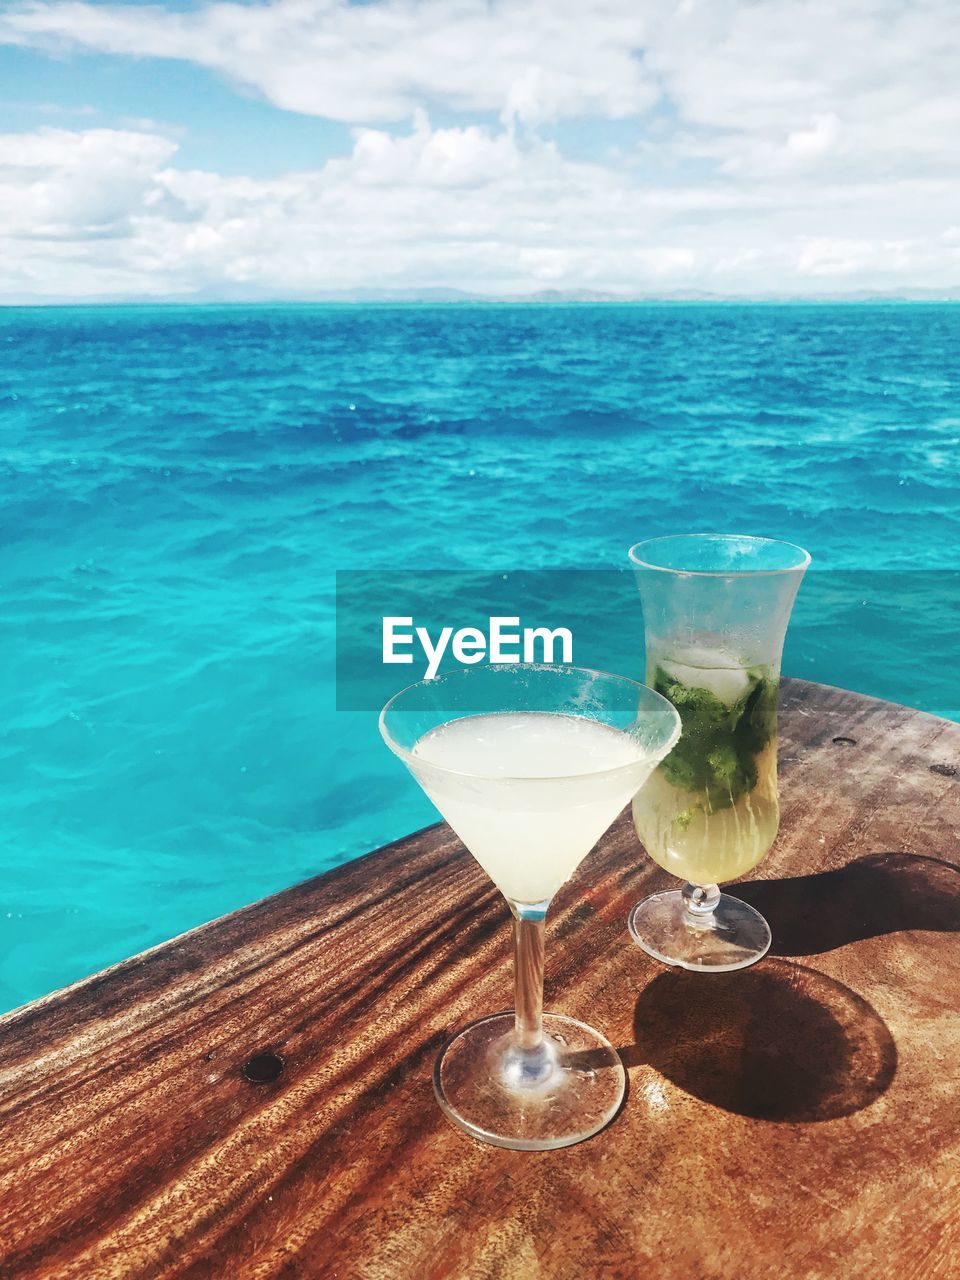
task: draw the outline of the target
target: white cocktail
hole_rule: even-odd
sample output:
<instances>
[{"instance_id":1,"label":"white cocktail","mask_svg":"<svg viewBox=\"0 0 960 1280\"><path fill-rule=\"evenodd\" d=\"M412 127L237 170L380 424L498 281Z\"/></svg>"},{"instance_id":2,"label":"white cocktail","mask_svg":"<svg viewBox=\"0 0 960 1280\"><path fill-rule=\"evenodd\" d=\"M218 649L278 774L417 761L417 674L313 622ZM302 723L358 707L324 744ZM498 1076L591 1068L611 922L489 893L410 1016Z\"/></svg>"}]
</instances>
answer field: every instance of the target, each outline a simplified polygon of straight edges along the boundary
<instances>
[{"instance_id":1,"label":"white cocktail","mask_svg":"<svg viewBox=\"0 0 960 1280\"><path fill-rule=\"evenodd\" d=\"M496 1145L521 1149L545 1149L571 1145L600 1130L616 1112L625 1093L625 1072L616 1051L603 1036L577 1019L542 1013L545 914L555 891L566 881L679 737L679 715L664 697L630 679L572 667L513 665L465 668L410 687L388 703L381 716L382 735L509 902L515 920L515 1012L485 1018L456 1034L438 1059L433 1077L437 1098L448 1117L473 1136Z\"/></svg>"},{"instance_id":2,"label":"white cocktail","mask_svg":"<svg viewBox=\"0 0 960 1280\"><path fill-rule=\"evenodd\" d=\"M588 718L548 712L516 712L464 717L444 723L423 736L414 747L410 767L439 811L508 900L529 905L549 900L571 874L653 770L659 758L626 732ZM566 796L567 779L577 778L575 793Z\"/></svg>"}]
</instances>

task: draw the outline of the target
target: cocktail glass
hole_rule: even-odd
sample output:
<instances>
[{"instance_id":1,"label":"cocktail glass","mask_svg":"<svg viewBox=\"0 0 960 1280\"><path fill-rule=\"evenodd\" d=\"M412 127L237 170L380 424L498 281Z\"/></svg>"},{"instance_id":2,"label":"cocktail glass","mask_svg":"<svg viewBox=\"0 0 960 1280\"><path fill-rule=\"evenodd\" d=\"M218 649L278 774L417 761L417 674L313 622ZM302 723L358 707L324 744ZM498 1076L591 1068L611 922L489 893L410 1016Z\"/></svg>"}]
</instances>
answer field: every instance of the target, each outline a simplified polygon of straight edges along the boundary
<instances>
[{"instance_id":1,"label":"cocktail glass","mask_svg":"<svg viewBox=\"0 0 960 1280\"><path fill-rule=\"evenodd\" d=\"M474 1137L499 1146L518 1149L551 1149L576 1143L599 1131L618 1110L625 1091L625 1070L615 1050L601 1034L574 1018L543 1012L544 920L552 898L677 740L681 721L668 700L629 678L573 667L526 665L465 667L410 686L386 704L379 723L386 744L401 758L460 839L503 893L514 917L516 1010L486 1017L462 1029L450 1040L435 1063L434 1086L439 1104L450 1120Z\"/></svg>"},{"instance_id":2,"label":"cocktail glass","mask_svg":"<svg viewBox=\"0 0 960 1280\"><path fill-rule=\"evenodd\" d=\"M703 534L660 537L636 544L629 552L642 599L645 627L647 684L670 700L681 714L681 739L633 799L636 832L655 863L686 881L682 890L658 893L640 902L629 915L630 933L643 949L661 962L693 970L727 971L749 966L765 954L772 940L768 924L756 910L738 899L720 892L718 884L742 876L761 861L773 843L779 826L777 771L777 699L782 648L793 601L810 558L804 549L778 540L732 535Z\"/></svg>"}]
</instances>

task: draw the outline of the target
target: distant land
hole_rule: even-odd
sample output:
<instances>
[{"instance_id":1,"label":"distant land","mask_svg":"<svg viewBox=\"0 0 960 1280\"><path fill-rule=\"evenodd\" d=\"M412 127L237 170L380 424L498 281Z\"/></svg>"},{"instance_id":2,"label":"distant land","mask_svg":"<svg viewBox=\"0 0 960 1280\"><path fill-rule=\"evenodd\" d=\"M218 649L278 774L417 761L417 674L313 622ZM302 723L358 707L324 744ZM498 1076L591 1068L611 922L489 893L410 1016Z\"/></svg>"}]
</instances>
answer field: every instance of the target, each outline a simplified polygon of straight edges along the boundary
<instances>
[{"instance_id":1,"label":"distant land","mask_svg":"<svg viewBox=\"0 0 960 1280\"><path fill-rule=\"evenodd\" d=\"M960 284L942 289L905 289L897 291L863 291L813 293L727 294L690 289L644 293L617 292L588 289L547 289L521 294L486 294L442 287L383 289L363 288L284 294L238 286L167 295L106 295L90 299L21 294L0 300L0 308L23 306L202 305L421 304L541 304L587 304L728 303L732 304L765 303L771 304L941 302L960 302Z\"/></svg>"}]
</instances>

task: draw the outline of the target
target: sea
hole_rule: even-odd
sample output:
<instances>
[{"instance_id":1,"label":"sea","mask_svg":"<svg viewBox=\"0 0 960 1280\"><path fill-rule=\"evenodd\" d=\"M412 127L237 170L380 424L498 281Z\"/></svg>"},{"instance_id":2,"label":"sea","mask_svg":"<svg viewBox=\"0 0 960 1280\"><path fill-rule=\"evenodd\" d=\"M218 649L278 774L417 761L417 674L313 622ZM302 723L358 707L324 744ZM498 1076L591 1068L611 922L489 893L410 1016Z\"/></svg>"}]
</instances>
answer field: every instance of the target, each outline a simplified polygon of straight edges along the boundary
<instances>
[{"instance_id":1,"label":"sea","mask_svg":"<svg viewBox=\"0 0 960 1280\"><path fill-rule=\"evenodd\" d=\"M0 573L4 639L0 669L0 1010L13 1007L434 820L435 812L380 740L373 704L338 708L335 573L622 571L630 544L661 533L721 530L780 537L804 545L813 557L791 626L783 670L959 717L960 304L655 304L240 305L86 306L0 309ZM611 599L603 626L616 633L629 614ZM396 667L396 689L412 668Z\"/></svg>"}]
</instances>

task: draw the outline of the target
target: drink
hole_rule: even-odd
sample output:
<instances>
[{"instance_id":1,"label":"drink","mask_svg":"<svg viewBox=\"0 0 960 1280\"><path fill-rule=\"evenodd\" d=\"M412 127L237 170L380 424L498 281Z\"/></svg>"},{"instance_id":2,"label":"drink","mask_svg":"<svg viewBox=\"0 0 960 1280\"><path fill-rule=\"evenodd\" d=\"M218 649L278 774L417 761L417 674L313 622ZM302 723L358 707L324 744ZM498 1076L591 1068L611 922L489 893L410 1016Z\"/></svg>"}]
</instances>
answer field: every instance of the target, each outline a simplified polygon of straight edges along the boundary
<instances>
[{"instance_id":1,"label":"drink","mask_svg":"<svg viewBox=\"0 0 960 1280\"><path fill-rule=\"evenodd\" d=\"M459 1031L445 1046L434 1068L434 1089L441 1108L453 1123L477 1139L511 1149L544 1150L571 1145L599 1131L617 1112L626 1091L626 1071L615 1049L600 1033L574 1017L542 1012L545 920L550 900L679 737L680 716L665 698L631 679L566 665L466 666L414 684L391 699L381 713L380 728L387 745L399 756L509 902L515 928L514 1011L486 1016ZM584 958L589 956L590 942L583 938Z\"/></svg>"},{"instance_id":2,"label":"drink","mask_svg":"<svg viewBox=\"0 0 960 1280\"><path fill-rule=\"evenodd\" d=\"M667 871L695 885L707 885L739 878L760 861L772 845L779 825L776 730L777 676L767 665L750 663L721 648L690 646L648 654L647 682L674 704L682 719L681 739L633 801L636 829L650 856Z\"/></svg>"},{"instance_id":3,"label":"drink","mask_svg":"<svg viewBox=\"0 0 960 1280\"><path fill-rule=\"evenodd\" d=\"M634 803L635 826L648 852L659 865L686 881L682 889L655 893L633 907L628 922L632 936L645 951L663 962L699 971L728 972L757 962L771 946L770 926L752 906L719 890L719 883L742 876L764 857L776 836L779 821L776 752L777 694L784 637L795 596L811 557L801 548L782 541L735 534L693 534L650 539L630 549L644 610L647 682L673 705L682 720L680 740Z\"/></svg>"},{"instance_id":4,"label":"drink","mask_svg":"<svg viewBox=\"0 0 960 1280\"><path fill-rule=\"evenodd\" d=\"M511 901L530 904L548 900L572 873L649 774L656 758L628 733L587 717L559 713L525 711L467 716L441 724L421 737L413 748L411 766L431 800L504 895Z\"/></svg>"}]
</instances>

